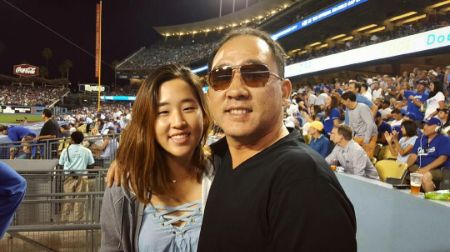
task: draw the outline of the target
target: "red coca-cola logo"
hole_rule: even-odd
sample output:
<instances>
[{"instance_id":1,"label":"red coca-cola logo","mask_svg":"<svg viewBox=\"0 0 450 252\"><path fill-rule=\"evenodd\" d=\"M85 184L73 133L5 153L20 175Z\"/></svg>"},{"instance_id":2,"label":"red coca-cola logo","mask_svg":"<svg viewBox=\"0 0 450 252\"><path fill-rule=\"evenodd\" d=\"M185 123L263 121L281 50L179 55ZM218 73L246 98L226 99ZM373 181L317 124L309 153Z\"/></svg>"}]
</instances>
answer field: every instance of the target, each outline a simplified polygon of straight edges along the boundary
<instances>
[{"instance_id":1,"label":"red coca-cola logo","mask_svg":"<svg viewBox=\"0 0 450 252\"><path fill-rule=\"evenodd\" d=\"M25 77L38 76L39 74L39 67L27 64L21 64L19 65L14 65L13 70L13 74Z\"/></svg>"}]
</instances>

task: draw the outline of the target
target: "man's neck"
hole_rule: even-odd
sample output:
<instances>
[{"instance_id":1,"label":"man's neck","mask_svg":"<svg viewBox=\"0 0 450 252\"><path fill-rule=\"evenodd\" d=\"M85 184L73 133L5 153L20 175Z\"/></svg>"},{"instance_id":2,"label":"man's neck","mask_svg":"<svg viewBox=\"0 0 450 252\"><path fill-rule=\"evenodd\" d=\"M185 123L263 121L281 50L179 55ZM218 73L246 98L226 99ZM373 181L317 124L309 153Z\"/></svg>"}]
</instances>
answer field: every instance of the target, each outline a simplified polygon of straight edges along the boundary
<instances>
[{"instance_id":1,"label":"man's neck","mask_svg":"<svg viewBox=\"0 0 450 252\"><path fill-rule=\"evenodd\" d=\"M356 108L357 106L357 102L351 102L348 107L349 107L350 110L352 110Z\"/></svg>"},{"instance_id":2,"label":"man's neck","mask_svg":"<svg viewBox=\"0 0 450 252\"><path fill-rule=\"evenodd\" d=\"M428 137L428 143L429 143L439 134L436 133L434 133L429 136Z\"/></svg>"},{"instance_id":3,"label":"man's neck","mask_svg":"<svg viewBox=\"0 0 450 252\"><path fill-rule=\"evenodd\" d=\"M226 135L226 138L232 159L232 165L233 169L237 168L241 164L258 153L267 148L282 138L289 134L288 130L281 123L279 128L273 131L269 131L264 135L249 142L245 142L240 139L234 138Z\"/></svg>"},{"instance_id":4,"label":"man's neck","mask_svg":"<svg viewBox=\"0 0 450 252\"><path fill-rule=\"evenodd\" d=\"M346 148L348 145L350 141L348 141L344 139L337 144L337 145L343 148Z\"/></svg>"}]
</instances>

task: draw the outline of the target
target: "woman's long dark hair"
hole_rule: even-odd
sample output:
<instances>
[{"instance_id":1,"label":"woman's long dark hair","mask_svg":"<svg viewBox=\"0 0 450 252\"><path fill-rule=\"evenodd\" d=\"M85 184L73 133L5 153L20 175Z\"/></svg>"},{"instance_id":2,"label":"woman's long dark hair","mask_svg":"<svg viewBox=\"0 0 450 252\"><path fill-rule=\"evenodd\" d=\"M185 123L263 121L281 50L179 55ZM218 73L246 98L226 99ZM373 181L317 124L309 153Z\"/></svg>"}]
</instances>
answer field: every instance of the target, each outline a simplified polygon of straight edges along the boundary
<instances>
[{"instance_id":1,"label":"woman's long dark hair","mask_svg":"<svg viewBox=\"0 0 450 252\"><path fill-rule=\"evenodd\" d=\"M179 65L170 64L159 68L152 72L142 84L137 94L133 107L133 114L132 119L128 126L124 129L117 155L117 167L123 175L124 182L123 184L125 188L134 192L138 200L146 204L150 203L152 193L165 194L170 193L172 189L172 184L169 170L166 163L164 151L158 143L156 139L155 124L157 118L158 106L159 90L162 84L168 81L176 79L180 79L186 82L192 88L203 114L203 130L202 137L199 144L194 151L192 163L199 182L206 168L205 157L202 147L205 145L210 124L210 119L207 107L198 77L187 68Z\"/></svg>"},{"instance_id":2,"label":"woman's long dark hair","mask_svg":"<svg viewBox=\"0 0 450 252\"><path fill-rule=\"evenodd\" d=\"M438 92L440 92L444 93L444 87L442 82L436 80L431 82L434 84L434 88L433 91L430 92L428 97L431 98L435 96Z\"/></svg>"}]
</instances>

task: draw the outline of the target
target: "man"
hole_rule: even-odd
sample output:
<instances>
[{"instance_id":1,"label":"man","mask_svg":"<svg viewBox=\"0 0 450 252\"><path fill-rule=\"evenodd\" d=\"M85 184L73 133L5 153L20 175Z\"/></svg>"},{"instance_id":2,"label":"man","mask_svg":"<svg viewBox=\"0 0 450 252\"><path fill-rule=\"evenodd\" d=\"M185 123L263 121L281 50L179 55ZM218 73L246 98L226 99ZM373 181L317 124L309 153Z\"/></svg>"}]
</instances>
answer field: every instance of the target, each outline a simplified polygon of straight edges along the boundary
<instances>
[{"instance_id":1,"label":"man","mask_svg":"<svg viewBox=\"0 0 450 252\"><path fill-rule=\"evenodd\" d=\"M311 137L312 138L309 144L310 147L321 155L321 156L326 157L329 153L330 145L330 141L323 135L323 131L324 127L322 123L318 121L314 121L309 124L308 133Z\"/></svg>"},{"instance_id":2,"label":"man","mask_svg":"<svg viewBox=\"0 0 450 252\"><path fill-rule=\"evenodd\" d=\"M334 127L331 133L330 138L333 143L335 143L335 146L331 153L326 157L326 161L331 165L336 165L337 163L344 168L344 172L347 173L366 177L374 179L378 179L378 174L375 168L363 149L356 143L352 139L352 129L345 125L339 125L341 126Z\"/></svg>"},{"instance_id":3,"label":"man","mask_svg":"<svg viewBox=\"0 0 450 252\"><path fill-rule=\"evenodd\" d=\"M54 158L58 157L57 156L58 141L44 141L42 140L47 140L54 139L60 137L61 137L61 130L57 122L52 118L53 114L51 110L49 109L44 109L42 113L42 118L44 122L44 124L41 130L39 136L35 139L42 142L40 143L46 143L50 145L45 147L51 151L49 157ZM41 146L41 150L40 153L42 159L45 152Z\"/></svg>"},{"instance_id":4,"label":"man","mask_svg":"<svg viewBox=\"0 0 450 252\"><path fill-rule=\"evenodd\" d=\"M22 126L12 125L8 126L0 124L0 133L4 135L7 135L9 139L13 142L20 142L26 136L31 136L34 138L36 137L36 133L31 130L27 128Z\"/></svg>"},{"instance_id":5,"label":"man","mask_svg":"<svg viewBox=\"0 0 450 252\"><path fill-rule=\"evenodd\" d=\"M416 92L408 90L404 90L403 93L403 97L408 100L407 108L407 112L412 114L414 117L416 121L421 122L424 118L424 114L421 108L428 98L428 93L425 92L425 87L429 84L428 80L424 79L423 79L416 81Z\"/></svg>"},{"instance_id":6,"label":"man","mask_svg":"<svg viewBox=\"0 0 450 252\"><path fill-rule=\"evenodd\" d=\"M25 179L21 176L13 169L5 163L0 161L0 239L2 238L10 223L15 212L23 198L25 194L27 184Z\"/></svg>"},{"instance_id":7,"label":"man","mask_svg":"<svg viewBox=\"0 0 450 252\"><path fill-rule=\"evenodd\" d=\"M392 116L393 120L390 123L390 124L392 128L396 127L400 127L403 121L403 112L397 108L392 111Z\"/></svg>"},{"instance_id":8,"label":"man","mask_svg":"<svg viewBox=\"0 0 450 252\"><path fill-rule=\"evenodd\" d=\"M361 83L360 86L359 92L362 96L366 97L369 101L372 101L372 96L371 91L366 83Z\"/></svg>"},{"instance_id":9,"label":"man","mask_svg":"<svg viewBox=\"0 0 450 252\"><path fill-rule=\"evenodd\" d=\"M363 147L369 157L372 158L376 144L378 131L373 117L369 108L364 104L356 102L356 96L352 91L348 91L343 94L341 98L342 102L348 110L349 120L349 126L353 129L355 136L354 140Z\"/></svg>"},{"instance_id":10,"label":"man","mask_svg":"<svg viewBox=\"0 0 450 252\"><path fill-rule=\"evenodd\" d=\"M385 136L385 132L392 133L392 130L391 125L390 125L383 120L380 112L377 112L375 119L375 123L377 127L378 130L377 143L381 143L382 145L386 145L387 143Z\"/></svg>"},{"instance_id":11,"label":"man","mask_svg":"<svg viewBox=\"0 0 450 252\"><path fill-rule=\"evenodd\" d=\"M450 140L448 136L445 136L440 133L440 129L442 125L440 120L437 118L432 118L424 122L423 136L418 137L414 145L413 150L407 161L408 168L410 172L417 172L423 174L422 187L425 192L433 191L436 187L435 184L442 180L442 168L450 169Z\"/></svg>"},{"instance_id":12,"label":"man","mask_svg":"<svg viewBox=\"0 0 450 252\"><path fill-rule=\"evenodd\" d=\"M87 176L83 176L82 174L87 174L88 165L94 165L94 159L91 151L81 145L84 138L83 133L79 131L76 131L71 134L71 145L70 145L62 151L58 164L63 166L65 171L69 171L65 174L74 174L78 171L82 171L76 176L68 176L64 182L64 193L83 192L88 192L88 185ZM61 221L79 221L84 219L84 202L77 202L64 203L62 212Z\"/></svg>"},{"instance_id":13,"label":"man","mask_svg":"<svg viewBox=\"0 0 450 252\"><path fill-rule=\"evenodd\" d=\"M24 157L30 158L34 156L36 147L29 148L29 143L33 141L33 140L36 136L36 133L31 130L27 128L22 126L12 125L8 126L0 124L0 133L4 135L7 135L9 139L13 142L22 142L21 145L28 145L27 150L29 150L29 155L18 155L16 158L16 154L20 154L18 153L21 152L21 147L20 147L16 149L16 147L11 147L10 150L10 159L18 158L19 157L23 158Z\"/></svg>"},{"instance_id":14,"label":"man","mask_svg":"<svg viewBox=\"0 0 450 252\"><path fill-rule=\"evenodd\" d=\"M348 91L349 91L353 92L356 96L356 100L358 103L362 103L366 105L370 108L371 111L373 116L375 116L376 112L378 111L378 107L371 101L364 96L358 93L361 88L361 84L353 80L352 79L349 83L347 92ZM347 112L346 114L346 123L347 121Z\"/></svg>"},{"instance_id":15,"label":"man","mask_svg":"<svg viewBox=\"0 0 450 252\"><path fill-rule=\"evenodd\" d=\"M198 250L203 251L356 251L355 233L356 229L354 210L336 178L322 157L305 145L299 142L296 133L289 134L287 130L282 124L283 112L282 107L284 100L289 98L291 90L291 82L283 78L285 62L283 49L265 33L252 29L243 29L231 32L216 48L209 63L210 73L208 77L209 89L207 95L214 121L223 129L226 137L211 146L214 154L213 160L216 170L214 182L210 190L204 215Z\"/></svg>"},{"instance_id":16,"label":"man","mask_svg":"<svg viewBox=\"0 0 450 252\"><path fill-rule=\"evenodd\" d=\"M377 112L380 112L383 119L389 119L391 116L392 111L393 111L390 105L390 101L385 99L384 99L381 104L381 109Z\"/></svg>"}]
</instances>

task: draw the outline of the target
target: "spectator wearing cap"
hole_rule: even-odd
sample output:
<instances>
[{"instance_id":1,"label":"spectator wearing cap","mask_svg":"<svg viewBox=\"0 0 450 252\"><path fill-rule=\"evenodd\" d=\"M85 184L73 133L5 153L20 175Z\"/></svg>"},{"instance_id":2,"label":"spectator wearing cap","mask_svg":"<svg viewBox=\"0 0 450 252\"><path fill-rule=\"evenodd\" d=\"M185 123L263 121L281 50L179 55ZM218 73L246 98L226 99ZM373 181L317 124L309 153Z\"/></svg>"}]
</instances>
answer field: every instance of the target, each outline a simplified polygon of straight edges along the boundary
<instances>
[{"instance_id":1,"label":"spectator wearing cap","mask_svg":"<svg viewBox=\"0 0 450 252\"><path fill-rule=\"evenodd\" d=\"M422 121L424 117L424 115L421 109L423 105L426 101L428 99L428 95L425 91L425 87L427 86L429 82L425 79L421 79L416 82L416 91L404 90L403 93L403 97L405 97L408 101L407 108L407 112L412 114L414 117L416 121Z\"/></svg>"},{"instance_id":2,"label":"spectator wearing cap","mask_svg":"<svg viewBox=\"0 0 450 252\"><path fill-rule=\"evenodd\" d=\"M318 121L312 121L314 122L310 122L309 126L308 133L311 137L311 142L310 140L309 146L324 157L326 157L329 153L330 145L330 141L323 135L323 131L324 127L322 123Z\"/></svg>"},{"instance_id":3,"label":"spectator wearing cap","mask_svg":"<svg viewBox=\"0 0 450 252\"><path fill-rule=\"evenodd\" d=\"M430 91L428 99L426 101L425 119L428 120L438 114L437 109L443 109L445 106L445 99L443 86L441 82L439 81L434 81L430 83Z\"/></svg>"},{"instance_id":4,"label":"spectator wearing cap","mask_svg":"<svg viewBox=\"0 0 450 252\"><path fill-rule=\"evenodd\" d=\"M404 119L403 118L405 111L402 111L398 109L394 109L392 112L392 116L393 120L391 122L390 120L390 125L393 129L393 127L397 127L401 125Z\"/></svg>"},{"instance_id":5,"label":"spectator wearing cap","mask_svg":"<svg viewBox=\"0 0 450 252\"><path fill-rule=\"evenodd\" d=\"M440 120L437 118L432 118L424 122L424 126L423 133L415 142L412 153L408 158L407 162L408 168L410 172L417 172L423 174L422 188L426 192L432 191L436 188L436 184L442 180L442 169L450 169L450 138L440 133L442 125Z\"/></svg>"},{"instance_id":6,"label":"spectator wearing cap","mask_svg":"<svg viewBox=\"0 0 450 252\"><path fill-rule=\"evenodd\" d=\"M350 126L354 133L354 140L363 147L370 159L373 155L377 140L378 130L373 117L369 108L364 104L356 102L356 96L352 91L347 91L342 95L341 100L347 109L349 117L349 122L348 126Z\"/></svg>"},{"instance_id":7,"label":"spectator wearing cap","mask_svg":"<svg viewBox=\"0 0 450 252\"><path fill-rule=\"evenodd\" d=\"M387 123L382 119L380 111L379 113L378 111L375 117L375 123L377 126L378 131L377 142L383 144L383 145L387 144L384 134L385 134L385 132L391 133L392 131L391 125Z\"/></svg>"},{"instance_id":8,"label":"spectator wearing cap","mask_svg":"<svg viewBox=\"0 0 450 252\"><path fill-rule=\"evenodd\" d=\"M325 158L329 165L338 165L344 168L344 172L347 173L366 177L374 179L379 179L378 174L375 168L366 153L362 148L362 147L352 140L352 129L345 125L340 125L333 128L330 138L335 145L335 146L331 153Z\"/></svg>"}]
</instances>

